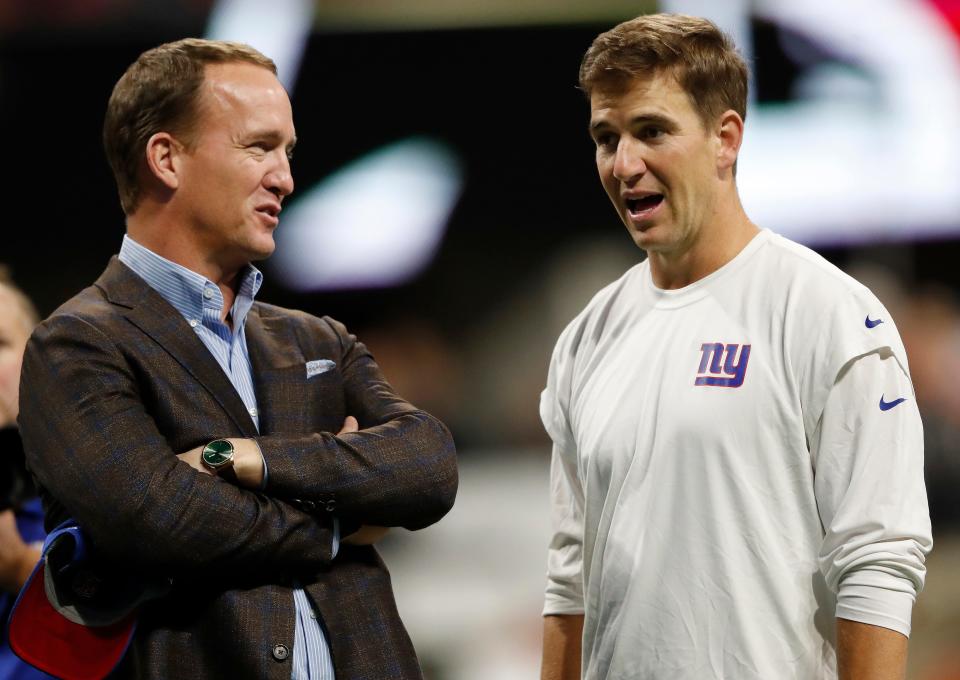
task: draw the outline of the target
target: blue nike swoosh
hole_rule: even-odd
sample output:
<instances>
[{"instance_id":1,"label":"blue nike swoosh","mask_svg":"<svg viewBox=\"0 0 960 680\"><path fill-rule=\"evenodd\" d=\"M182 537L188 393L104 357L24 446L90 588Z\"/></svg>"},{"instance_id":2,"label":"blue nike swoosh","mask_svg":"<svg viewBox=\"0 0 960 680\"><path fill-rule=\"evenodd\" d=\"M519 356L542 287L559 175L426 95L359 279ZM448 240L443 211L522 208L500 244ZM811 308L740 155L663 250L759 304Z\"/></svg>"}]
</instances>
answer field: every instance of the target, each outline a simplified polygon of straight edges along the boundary
<instances>
[{"instance_id":1,"label":"blue nike swoosh","mask_svg":"<svg viewBox=\"0 0 960 680\"><path fill-rule=\"evenodd\" d=\"M865 319L865 326L870 329L874 328L880 324L883 323L883 319L872 320L869 318L869 314Z\"/></svg>"},{"instance_id":2,"label":"blue nike swoosh","mask_svg":"<svg viewBox=\"0 0 960 680\"><path fill-rule=\"evenodd\" d=\"M879 407L881 411L885 411L889 410L903 402L906 401L906 398L899 398L894 400L890 402L885 402L883 396L880 398Z\"/></svg>"}]
</instances>

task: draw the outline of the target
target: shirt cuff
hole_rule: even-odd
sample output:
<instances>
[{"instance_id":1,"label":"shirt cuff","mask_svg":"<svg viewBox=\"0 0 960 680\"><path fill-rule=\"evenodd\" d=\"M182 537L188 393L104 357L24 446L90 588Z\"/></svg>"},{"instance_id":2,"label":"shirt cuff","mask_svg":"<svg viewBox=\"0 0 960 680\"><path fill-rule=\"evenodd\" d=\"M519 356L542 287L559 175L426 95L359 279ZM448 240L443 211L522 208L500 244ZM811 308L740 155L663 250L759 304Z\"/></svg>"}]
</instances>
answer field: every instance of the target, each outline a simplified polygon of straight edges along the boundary
<instances>
[{"instance_id":1,"label":"shirt cuff","mask_svg":"<svg viewBox=\"0 0 960 680\"><path fill-rule=\"evenodd\" d=\"M340 524L338 518L334 517L332 521L333 523L333 542L331 559L335 558L339 550L340 542Z\"/></svg>"},{"instance_id":2,"label":"shirt cuff","mask_svg":"<svg viewBox=\"0 0 960 680\"><path fill-rule=\"evenodd\" d=\"M892 589L877 585L853 584L841 585L837 598L836 617L891 629L909 638L911 630L911 618L915 595L901 589ZM898 577L883 575L895 579Z\"/></svg>"},{"instance_id":3,"label":"shirt cuff","mask_svg":"<svg viewBox=\"0 0 960 680\"><path fill-rule=\"evenodd\" d=\"M545 605L543 611L543 616L552 615L584 615L584 607L582 601L569 598L557 593L553 593L548 591L545 598Z\"/></svg>"}]
</instances>

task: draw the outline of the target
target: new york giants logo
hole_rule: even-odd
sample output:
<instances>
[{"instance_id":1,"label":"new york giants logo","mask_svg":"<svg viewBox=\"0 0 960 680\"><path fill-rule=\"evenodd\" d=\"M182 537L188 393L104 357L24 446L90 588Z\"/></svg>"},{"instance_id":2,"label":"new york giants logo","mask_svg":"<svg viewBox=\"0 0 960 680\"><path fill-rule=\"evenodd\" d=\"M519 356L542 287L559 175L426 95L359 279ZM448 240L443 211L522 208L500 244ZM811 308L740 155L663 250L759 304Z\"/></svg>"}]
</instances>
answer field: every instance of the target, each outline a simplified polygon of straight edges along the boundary
<instances>
[{"instance_id":1,"label":"new york giants logo","mask_svg":"<svg viewBox=\"0 0 960 680\"><path fill-rule=\"evenodd\" d=\"M715 343L704 343L701 347L701 359L695 383L696 386L738 387L743 384L750 354L751 345L746 345Z\"/></svg>"}]
</instances>

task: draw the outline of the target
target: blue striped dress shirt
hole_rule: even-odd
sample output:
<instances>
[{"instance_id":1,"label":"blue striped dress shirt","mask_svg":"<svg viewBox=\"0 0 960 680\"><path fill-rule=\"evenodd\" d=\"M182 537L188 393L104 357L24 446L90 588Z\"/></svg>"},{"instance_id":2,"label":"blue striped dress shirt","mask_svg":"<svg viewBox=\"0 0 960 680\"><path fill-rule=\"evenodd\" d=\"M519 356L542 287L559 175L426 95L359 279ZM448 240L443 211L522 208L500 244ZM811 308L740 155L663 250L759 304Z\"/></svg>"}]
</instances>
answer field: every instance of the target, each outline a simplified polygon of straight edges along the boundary
<instances>
[{"instance_id":1,"label":"blue striped dress shirt","mask_svg":"<svg viewBox=\"0 0 960 680\"><path fill-rule=\"evenodd\" d=\"M246 318L262 282L262 273L250 264L243 276L231 312L233 330L220 320L224 302L219 286L203 276L158 255L125 235L118 259L142 278L182 315L223 369L241 398L259 431L259 417L244 329ZM334 680L334 673L329 647L314 610L303 590L297 587L293 593L295 608L295 636L293 650L292 680ZM334 556L338 547L338 523L335 521Z\"/></svg>"}]
</instances>

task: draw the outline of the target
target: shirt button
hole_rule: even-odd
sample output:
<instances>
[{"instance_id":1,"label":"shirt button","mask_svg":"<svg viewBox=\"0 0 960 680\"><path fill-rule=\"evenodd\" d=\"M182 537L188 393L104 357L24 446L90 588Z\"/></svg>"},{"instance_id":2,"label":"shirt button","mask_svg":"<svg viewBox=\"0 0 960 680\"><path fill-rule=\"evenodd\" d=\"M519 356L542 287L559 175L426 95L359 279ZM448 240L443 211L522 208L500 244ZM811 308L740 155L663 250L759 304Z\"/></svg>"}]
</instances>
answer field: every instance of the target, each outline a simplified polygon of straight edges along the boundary
<instances>
[{"instance_id":1,"label":"shirt button","mask_svg":"<svg viewBox=\"0 0 960 680\"><path fill-rule=\"evenodd\" d=\"M253 417L257 417L258 413L257 408L253 407L248 409L249 414Z\"/></svg>"},{"instance_id":2,"label":"shirt button","mask_svg":"<svg viewBox=\"0 0 960 680\"><path fill-rule=\"evenodd\" d=\"M309 614L312 619L316 619L317 617L317 613L313 610L311 608L310 614Z\"/></svg>"},{"instance_id":3,"label":"shirt button","mask_svg":"<svg viewBox=\"0 0 960 680\"><path fill-rule=\"evenodd\" d=\"M207 299L208 299L212 298L214 294L212 289L208 288L205 288L203 292L203 296Z\"/></svg>"},{"instance_id":4,"label":"shirt button","mask_svg":"<svg viewBox=\"0 0 960 680\"><path fill-rule=\"evenodd\" d=\"M199 323L198 320L194 319L190 319L189 321L189 325L193 328L195 328L198 324Z\"/></svg>"},{"instance_id":5,"label":"shirt button","mask_svg":"<svg viewBox=\"0 0 960 680\"><path fill-rule=\"evenodd\" d=\"M284 644L279 644L274 646L272 653L273 657L278 661L283 661L288 658L289 654L289 649Z\"/></svg>"}]
</instances>

